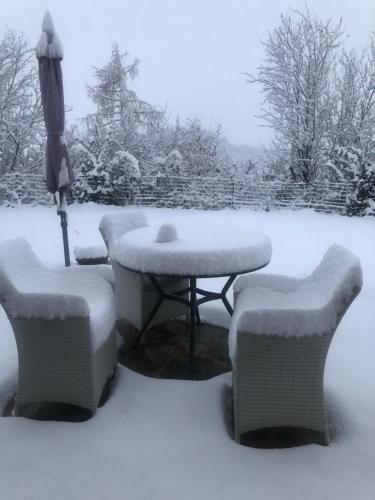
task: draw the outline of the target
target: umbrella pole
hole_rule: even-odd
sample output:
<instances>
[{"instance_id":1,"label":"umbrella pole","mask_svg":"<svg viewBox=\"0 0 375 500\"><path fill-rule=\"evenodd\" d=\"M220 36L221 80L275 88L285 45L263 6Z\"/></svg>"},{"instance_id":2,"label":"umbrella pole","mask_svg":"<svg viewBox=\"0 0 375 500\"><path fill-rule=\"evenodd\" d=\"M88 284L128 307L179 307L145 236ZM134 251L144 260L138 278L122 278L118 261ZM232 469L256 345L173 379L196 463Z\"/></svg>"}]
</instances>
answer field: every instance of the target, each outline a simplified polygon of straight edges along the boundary
<instances>
[{"instance_id":1,"label":"umbrella pole","mask_svg":"<svg viewBox=\"0 0 375 500\"><path fill-rule=\"evenodd\" d=\"M70 265L69 240L68 242L68 232L67 227L68 229L67 215L66 210L60 210L59 209L58 214L60 216L62 232L64 252L65 263L65 267L69 267ZM60 203L60 207L64 207L63 203L64 197L64 190L60 188L59 191Z\"/></svg>"}]
</instances>

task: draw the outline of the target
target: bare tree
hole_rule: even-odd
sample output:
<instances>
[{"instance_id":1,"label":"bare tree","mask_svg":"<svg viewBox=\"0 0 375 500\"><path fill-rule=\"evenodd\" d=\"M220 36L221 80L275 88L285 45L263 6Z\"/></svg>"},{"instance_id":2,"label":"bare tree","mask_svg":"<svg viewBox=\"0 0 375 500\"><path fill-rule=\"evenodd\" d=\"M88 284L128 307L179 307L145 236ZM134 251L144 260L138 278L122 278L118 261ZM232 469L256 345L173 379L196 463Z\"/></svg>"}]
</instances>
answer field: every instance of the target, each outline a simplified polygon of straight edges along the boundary
<instances>
[{"instance_id":1,"label":"bare tree","mask_svg":"<svg viewBox=\"0 0 375 500\"><path fill-rule=\"evenodd\" d=\"M188 119L183 125L177 118L175 126L169 126L165 135L164 149L168 152L174 149L178 150L182 157L181 174L188 176L215 176L223 172L224 169L228 167L229 161L222 143L222 129L220 124L213 128L207 128L203 126L199 117Z\"/></svg>"},{"instance_id":2,"label":"bare tree","mask_svg":"<svg viewBox=\"0 0 375 500\"><path fill-rule=\"evenodd\" d=\"M32 171L41 167L43 152L43 138L42 129L43 119L35 54L22 34L18 34L8 29L0 42L0 173L12 172L17 170Z\"/></svg>"},{"instance_id":3,"label":"bare tree","mask_svg":"<svg viewBox=\"0 0 375 500\"><path fill-rule=\"evenodd\" d=\"M365 157L371 155L374 143L375 121L375 39L373 34L369 46L360 52L353 50L349 51L343 51L336 77L336 114L333 128L334 136L333 142L335 146L344 147L348 146L360 149Z\"/></svg>"},{"instance_id":4,"label":"bare tree","mask_svg":"<svg viewBox=\"0 0 375 500\"><path fill-rule=\"evenodd\" d=\"M256 76L248 75L248 83L261 83L265 99L260 117L274 130L278 147L283 151L288 150L290 159L289 166L291 178L309 183L318 176L320 167L324 164L323 153L329 128L333 105L331 98L331 71L334 65L336 52L343 34L341 21L334 25L329 21L324 23L307 10L304 12L292 11L292 15L282 15L280 26L273 30L263 44L265 52L264 64L258 68Z\"/></svg>"}]
</instances>

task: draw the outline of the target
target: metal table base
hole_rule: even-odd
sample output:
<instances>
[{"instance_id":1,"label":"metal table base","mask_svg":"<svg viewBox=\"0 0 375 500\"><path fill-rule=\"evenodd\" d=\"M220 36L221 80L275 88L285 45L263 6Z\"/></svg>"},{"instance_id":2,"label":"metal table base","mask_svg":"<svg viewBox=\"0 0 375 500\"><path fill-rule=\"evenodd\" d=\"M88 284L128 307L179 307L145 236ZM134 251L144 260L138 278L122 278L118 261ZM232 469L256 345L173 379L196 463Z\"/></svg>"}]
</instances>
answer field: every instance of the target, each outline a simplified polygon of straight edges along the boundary
<instances>
[{"instance_id":1,"label":"metal table base","mask_svg":"<svg viewBox=\"0 0 375 500\"><path fill-rule=\"evenodd\" d=\"M189 287L171 292L167 292L163 289L155 275L150 274L146 274L158 293L158 298L151 311L143 328L142 329L133 346L136 347L141 338L144 334L149 326L152 320L165 300L175 301L186 305L189 309L190 350L190 370L193 377L194 370L195 336L195 322L200 322L199 311L199 306L204 303L221 299L229 314L233 315L233 309L226 296L227 292L239 273L228 275L228 278L220 293L208 291L197 287L197 276L186 276L189 280ZM197 299L197 295L203 296ZM187 294L189 298L185 298Z\"/></svg>"}]
</instances>

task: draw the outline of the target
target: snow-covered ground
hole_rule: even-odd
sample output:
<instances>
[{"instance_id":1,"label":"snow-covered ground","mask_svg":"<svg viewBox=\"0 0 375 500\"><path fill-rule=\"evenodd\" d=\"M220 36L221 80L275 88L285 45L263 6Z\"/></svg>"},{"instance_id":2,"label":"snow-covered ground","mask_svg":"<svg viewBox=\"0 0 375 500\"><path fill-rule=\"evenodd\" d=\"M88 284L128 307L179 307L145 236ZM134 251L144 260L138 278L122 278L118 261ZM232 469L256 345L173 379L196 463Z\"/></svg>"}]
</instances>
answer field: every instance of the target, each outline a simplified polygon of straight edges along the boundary
<instances>
[{"instance_id":1,"label":"snow-covered ground","mask_svg":"<svg viewBox=\"0 0 375 500\"><path fill-rule=\"evenodd\" d=\"M281 450L258 450L237 445L228 435L224 417L223 398L232 380L229 374L202 382L149 379L120 367L116 384L109 400L90 421L82 423L40 422L19 418L0 418L0 499L9 500L28 499L43 500L120 498L146 500L273 499L374 500L375 494L375 219L319 215L309 211L252 212L248 210L211 212L145 209L152 222L181 224L186 220L195 220L202 228L214 222L265 231L273 243L273 257L266 271L300 276L308 273L314 268L329 245L334 242L347 246L361 258L364 272L364 289L342 321L330 349L326 369L326 394L332 441L328 448L314 445ZM40 258L47 264L63 266L63 257L60 229L54 208L19 207L14 209L0 208L0 241L20 235L27 238ZM97 227L102 214L122 209L89 204L70 208L70 246L96 246L102 243ZM0 405L4 404L16 385L17 356L12 331L4 313L0 309ZM212 303L205 308L203 316L209 321L228 326L228 316L220 305ZM213 287L212 279L205 285Z\"/></svg>"}]
</instances>

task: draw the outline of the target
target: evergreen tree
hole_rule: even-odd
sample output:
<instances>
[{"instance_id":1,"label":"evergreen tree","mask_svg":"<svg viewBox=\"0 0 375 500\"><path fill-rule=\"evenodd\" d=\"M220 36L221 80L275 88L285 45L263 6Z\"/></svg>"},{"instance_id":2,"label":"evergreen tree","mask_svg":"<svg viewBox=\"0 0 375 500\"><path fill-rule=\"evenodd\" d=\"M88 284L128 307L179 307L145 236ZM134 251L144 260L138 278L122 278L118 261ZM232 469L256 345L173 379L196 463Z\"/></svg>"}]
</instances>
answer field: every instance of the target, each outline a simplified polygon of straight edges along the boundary
<instances>
[{"instance_id":1,"label":"evergreen tree","mask_svg":"<svg viewBox=\"0 0 375 500\"><path fill-rule=\"evenodd\" d=\"M108 152L110 140L109 134L105 133L105 129L99 126L93 129L93 134L87 137L76 139L76 143L71 147L72 157L72 161L75 172L74 195L80 202L87 202L112 203L112 186L110 174L108 170Z\"/></svg>"},{"instance_id":2,"label":"evergreen tree","mask_svg":"<svg viewBox=\"0 0 375 500\"><path fill-rule=\"evenodd\" d=\"M117 150L128 151L140 160L148 159L152 154L160 141L160 131L164 126L164 113L145 101L140 99L134 91L129 88L131 83L138 74L139 64L138 58L130 62L128 52L121 54L118 45L114 43L109 63L100 68L95 68L96 84L88 88L88 94L97 107L95 115L103 125L111 130L111 153L112 159Z\"/></svg>"}]
</instances>

